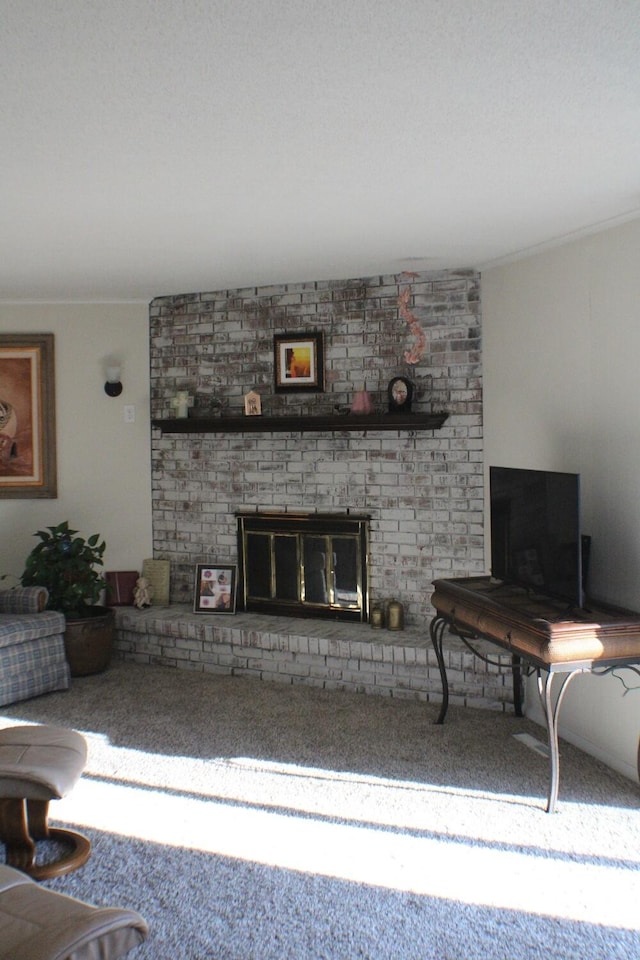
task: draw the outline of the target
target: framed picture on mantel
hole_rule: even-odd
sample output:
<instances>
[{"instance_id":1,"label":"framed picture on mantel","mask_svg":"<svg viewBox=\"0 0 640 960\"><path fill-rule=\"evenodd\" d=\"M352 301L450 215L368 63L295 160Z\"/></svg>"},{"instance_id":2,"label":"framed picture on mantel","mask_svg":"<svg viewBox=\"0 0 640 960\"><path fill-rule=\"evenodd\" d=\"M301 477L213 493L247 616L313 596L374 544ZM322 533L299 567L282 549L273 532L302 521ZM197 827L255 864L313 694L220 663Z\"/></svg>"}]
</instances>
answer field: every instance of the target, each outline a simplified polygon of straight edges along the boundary
<instances>
[{"instance_id":1,"label":"framed picture on mantel","mask_svg":"<svg viewBox=\"0 0 640 960\"><path fill-rule=\"evenodd\" d=\"M324 345L322 332L299 334L275 334L274 341L275 392L324 392Z\"/></svg>"}]
</instances>

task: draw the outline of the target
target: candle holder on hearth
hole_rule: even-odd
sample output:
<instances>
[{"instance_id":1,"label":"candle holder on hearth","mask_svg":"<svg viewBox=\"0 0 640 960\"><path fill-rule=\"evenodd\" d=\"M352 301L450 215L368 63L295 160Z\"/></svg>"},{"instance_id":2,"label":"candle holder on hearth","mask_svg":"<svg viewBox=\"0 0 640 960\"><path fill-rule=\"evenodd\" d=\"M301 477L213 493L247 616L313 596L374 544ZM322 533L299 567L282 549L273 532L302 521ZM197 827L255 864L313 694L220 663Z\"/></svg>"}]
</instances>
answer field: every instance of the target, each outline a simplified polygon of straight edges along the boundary
<instances>
[{"instance_id":1,"label":"candle holder on hearth","mask_svg":"<svg viewBox=\"0 0 640 960\"><path fill-rule=\"evenodd\" d=\"M370 627L379 629L383 627L385 619L383 606L379 605L374 605L370 612Z\"/></svg>"},{"instance_id":2,"label":"candle holder on hearth","mask_svg":"<svg viewBox=\"0 0 640 960\"><path fill-rule=\"evenodd\" d=\"M386 618L387 622L387 628L391 631L398 631L404 629L404 608L401 602L395 599L389 601L387 608L387 614Z\"/></svg>"}]
</instances>

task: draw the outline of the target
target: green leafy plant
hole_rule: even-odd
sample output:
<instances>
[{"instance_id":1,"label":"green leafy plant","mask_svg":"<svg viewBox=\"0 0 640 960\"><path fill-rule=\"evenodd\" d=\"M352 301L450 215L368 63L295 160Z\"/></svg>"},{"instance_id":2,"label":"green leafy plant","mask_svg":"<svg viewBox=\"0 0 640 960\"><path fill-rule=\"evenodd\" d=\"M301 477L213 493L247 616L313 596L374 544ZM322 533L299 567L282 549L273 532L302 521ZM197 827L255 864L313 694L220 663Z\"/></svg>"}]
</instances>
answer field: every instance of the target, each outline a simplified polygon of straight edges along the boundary
<instances>
[{"instance_id":1,"label":"green leafy plant","mask_svg":"<svg viewBox=\"0 0 640 960\"><path fill-rule=\"evenodd\" d=\"M97 604L106 581L96 568L102 566L106 544L97 533L85 539L77 535L78 531L71 529L68 522L64 521L56 526L48 527L46 531L39 531L34 535L41 540L28 556L21 580L23 586L45 586L49 593L47 608L63 612L67 618L81 618L89 615L91 607Z\"/></svg>"}]
</instances>

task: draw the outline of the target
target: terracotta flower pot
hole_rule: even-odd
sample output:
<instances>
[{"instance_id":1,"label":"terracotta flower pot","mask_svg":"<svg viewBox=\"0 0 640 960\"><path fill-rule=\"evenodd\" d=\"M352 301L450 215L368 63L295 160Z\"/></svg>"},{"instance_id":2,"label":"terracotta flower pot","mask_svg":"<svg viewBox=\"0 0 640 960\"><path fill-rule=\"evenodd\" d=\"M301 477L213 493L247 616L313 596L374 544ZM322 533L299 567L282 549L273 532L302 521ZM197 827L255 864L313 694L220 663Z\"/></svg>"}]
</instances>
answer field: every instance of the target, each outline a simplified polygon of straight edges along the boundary
<instances>
[{"instance_id":1,"label":"terracotta flower pot","mask_svg":"<svg viewBox=\"0 0 640 960\"><path fill-rule=\"evenodd\" d=\"M115 626L115 612L111 609L101 606L89 607L89 614L85 618L67 619L64 636L66 658L69 664L72 676L83 676L101 672L107 668L111 660Z\"/></svg>"}]
</instances>

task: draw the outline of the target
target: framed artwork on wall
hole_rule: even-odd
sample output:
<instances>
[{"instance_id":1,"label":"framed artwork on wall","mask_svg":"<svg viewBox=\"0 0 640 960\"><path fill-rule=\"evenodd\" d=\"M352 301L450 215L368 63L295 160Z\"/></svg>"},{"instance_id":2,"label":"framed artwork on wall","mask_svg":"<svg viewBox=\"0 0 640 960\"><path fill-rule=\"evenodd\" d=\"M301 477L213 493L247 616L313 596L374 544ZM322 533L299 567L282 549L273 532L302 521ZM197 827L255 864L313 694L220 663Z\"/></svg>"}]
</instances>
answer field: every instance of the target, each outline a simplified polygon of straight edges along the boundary
<instances>
[{"instance_id":1,"label":"framed artwork on wall","mask_svg":"<svg viewBox=\"0 0 640 960\"><path fill-rule=\"evenodd\" d=\"M316 332L299 334L274 334L274 354L275 392L324 392L324 351L323 334Z\"/></svg>"},{"instance_id":2,"label":"framed artwork on wall","mask_svg":"<svg viewBox=\"0 0 640 960\"><path fill-rule=\"evenodd\" d=\"M227 565L216 563L196 565L194 604L194 613L235 614L236 604L237 565Z\"/></svg>"},{"instance_id":3,"label":"framed artwork on wall","mask_svg":"<svg viewBox=\"0 0 640 960\"><path fill-rule=\"evenodd\" d=\"M54 334L0 334L0 498L7 499L57 498L55 416Z\"/></svg>"}]
</instances>

